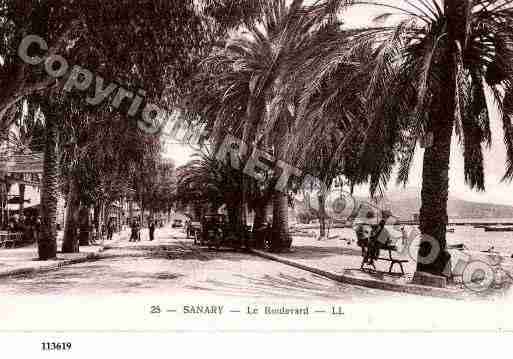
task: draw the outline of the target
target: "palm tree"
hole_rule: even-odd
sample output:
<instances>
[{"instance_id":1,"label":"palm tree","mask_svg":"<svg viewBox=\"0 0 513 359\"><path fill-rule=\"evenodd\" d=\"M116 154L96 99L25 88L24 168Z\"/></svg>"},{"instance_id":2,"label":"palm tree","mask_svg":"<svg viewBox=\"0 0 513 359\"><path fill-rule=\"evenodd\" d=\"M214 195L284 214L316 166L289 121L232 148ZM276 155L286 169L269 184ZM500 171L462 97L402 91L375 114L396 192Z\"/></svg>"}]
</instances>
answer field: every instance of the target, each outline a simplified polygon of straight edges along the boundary
<instances>
[{"instance_id":1,"label":"palm tree","mask_svg":"<svg viewBox=\"0 0 513 359\"><path fill-rule=\"evenodd\" d=\"M232 228L241 228L241 221L242 221L240 208L241 204L241 172L234 169L218 161L212 152L206 148L200 153L195 155L195 159L183 166L178 168L176 172L177 181L176 192L176 200L185 203L201 204L202 207L210 206L212 211L217 211L224 203L226 206L229 220Z\"/></svg>"},{"instance_id":2,"label":"palm tree","mask_svg":"<svg viewBox=\"0 0 513 359\"><path fill-rule=\"evenodd\" d=\"M482 147L491 143L490 120L486 99L488 89L492 93L501 112L508 158L505 179L513 178L513 126L511 122L513 97L513 51L510 44L513 38L511 1L452 0L448 1L424 0L416 2L404 0L401 5L370 2L392 10L376 19L385 22L399 13L402 17L397 25L383 25L356 31L350 43L351 48L371 48L374 56L361 65L363 71L371 74L369 84L365 89L369 118L367 125L365 167L381 174L382 162L373 159L378 152L389 163L400 162L398 181L406 183L416 145L420 139L428 137L432 139L431 145L424 151L422 194L422 205L420 215L420 229L423 234L417 270L439 275L446 274L450 257L446 249L446 238L449 158L453 130L460 137L465 161L465 179L472 189L485 190ZM320 68L346 60L349 52L340 50L321 60ZM424 260L433 248L436 256L428 262ZM314 78L322 78L327 75L322 70L315 73ZM402 150L396 159L391 150L398 147ZM385 172L382 182L387 182L390 175ZM386 151L378 150L385 145Z\"/></svg>"},{"instance_id":3,"label":"palm tree","mask_svg":"<svg viewBox=\"0 0 513 359\"><path fill-rule=\"evenodd\" d=\"M66 194L67 199L65 227L62 249L65 253L79 252L79 244L77 232L80 207L95 207L95 222L97 231L101 230L104 217L100 213L108 214L112 203L123 198L129 186L136 176L138 184L144 180L140 175L144 166L155 159L160 149L160 144L158 139L140 132L135 123L123 120L119 114L112 113L107 106L89 110L81 108L80 102L75 102L68 98L67 102L58 108L67 121L59 121L59 176L62 193ZM81 242L86 245L89 241L84 237ZM145 177L151 178L152 174L147 173Z\"/></svg>"},{"instance_id":4,"label":"palm tree","mask_svg":"<svg viewBox=\"0 0 513 359\"><path fill-rule=\"evenodd\" d=\"M41 213L42 217L41 232L38 243L39 260L48 260L56 257L57 251L57 232L56 223L57 203L59 190L58 183L57 148L57 120L53 106L44 100L41 107L45 117L45 148L42 190L41 197Z\"/></svg>"},{"instance_id":5,"label":"palm tree","mask_svg":"<svg viewBox=\"0 0 513 359\"><path fill-rule=\"evenodd\" d=\"M209 73L217 75L218 80L213 82L211 77L203 76L201 84L209 83L199 89L206 95L196 96L191 107L200 108L207 119L208 127L212 129L213 142L218 143L228 132L240 137L247 145L257 145L262 144L263 139L268 139L272 153L277 160L286 161L296 119L294 108L298 107L297 87L292 78L296 68L300 66L311 46L324 38L329 29L338 26L332 15L339 7L327 6L333 1L318 1L314 5L306 6L303 1L296 0L289 4L285 1L262 1L262 9L259 16L252 22L246 22L239 33L230 38L224 48L213 53L204 63L209 66ZM272 200L274 209L273 218L273 248L277 250L285 243L290 243L288 232L288 189L274 191ZM251 155L250 151L240 155L243 163ZM243 185L245 197L247 185Z\"/></svg>"},{"instance_id":6,"label":"palm tree","mask_svg":"<svg viewBox=\"0 0 513 359\"><path fill-rule=\"evenodd\" d=\"M305 204L308 210L313 210L319 221L320 226L319 231L319 241L326 237L326 221L329 217L326 208L328 196L337 180L344 178L353 185L367 182L367 176L360 170L363 168L357 165L361 162L360 154L362 149L362 133L348 133L336 127L334 123L327 122L327 127L322 126L320 131L312 136L316 139L313 144L309 146L305 146L304 151L307 153L304 167L305 171L308 175L313 176L316 180L312 183L305 179L302 188L307 200ZM311 202L310 195L314 192L317 197L315 202Z\"/></svg>"},{"instance_id":7,"label":"palm tree","mask_svg":"<svg viewBox=\"0 0 513 359\"><path fill-rule=\"evenodd\" d=\"M296 122L297 126L294 130L294 140L289 143L288 158L299 168L303 169L305 174L316 177L314 183L304 178L303 190L310 192L315 188L317 197L317 208L308 208L315 212L320 222L320 238L325 237L327 212L325 207L328 193L336 179L343 176L354 185L371 181L371 192L376 188L383 192L382 184L375 181L376 176L361 165L364 147L366 115L363 89L369 80L368 74L358 71L358 66L372 54L368 49L362 47L361 51L356 51L344 61L338 63L330 72L329 76L311 80L311 74L317 71L316 55L309 53L304 54L305 64L298 68L295 77L304 83L299 104L300 110ZM325 33L322 45L324 53L328 54L335 49L345 46L353 33L336 27ZM391 171L390 166L385 166L382 171Z\"/></svg>"}]
</instances>

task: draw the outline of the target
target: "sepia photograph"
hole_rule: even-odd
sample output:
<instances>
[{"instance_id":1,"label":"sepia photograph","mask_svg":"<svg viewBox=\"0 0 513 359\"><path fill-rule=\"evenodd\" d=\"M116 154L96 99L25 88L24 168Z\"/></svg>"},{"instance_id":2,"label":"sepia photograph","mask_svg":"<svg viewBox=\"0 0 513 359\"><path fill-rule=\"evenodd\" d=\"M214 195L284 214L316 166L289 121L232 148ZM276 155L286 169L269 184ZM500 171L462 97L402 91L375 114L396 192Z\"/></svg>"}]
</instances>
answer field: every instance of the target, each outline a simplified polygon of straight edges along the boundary
<instances>
[{"instance_id":1,"label":"sepia photograph","mask_svg":"<svg viewBox=\"0 0 513 359\"><path fill-rule=\"evenodd\" d=\"M513 331L512 291L513 266L513 0L0 0L0 336L6 339L20 333L36 334L35 352L72 352L73 343L65 333L175 333L179 332L256 333L326 332L333 333L452 333L471 332L504 333Z\"/></svg>"}]
</instances>

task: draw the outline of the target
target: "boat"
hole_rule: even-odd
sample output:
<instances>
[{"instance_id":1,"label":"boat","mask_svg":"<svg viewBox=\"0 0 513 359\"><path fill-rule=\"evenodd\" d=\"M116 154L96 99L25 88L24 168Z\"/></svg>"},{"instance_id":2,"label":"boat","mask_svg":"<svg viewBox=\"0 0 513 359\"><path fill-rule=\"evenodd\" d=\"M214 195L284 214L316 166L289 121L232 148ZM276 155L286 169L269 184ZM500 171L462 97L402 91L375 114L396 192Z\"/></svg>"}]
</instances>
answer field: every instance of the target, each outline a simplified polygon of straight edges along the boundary
<instances>
[{"instance_id":1,"label":"boat","mask_svg":"<svg viewBox=\"0 0 513 359\"><path fill-rule=\"evenodd\" d=\"M447 248L450 249L461 250L465 250L466 248L467 247L463 244L454 244L452 245L448 245Z\"/></svg>"},{"instance_id":2,"label":"boat","mask_svg":"<svg viewBox=\"0 0 513 359\"><path fill-rule=\"evenodd\" d=\"M497 254L500 252L496 251L494 247L492 246L487 250L482 250L481 253Z\"/></svg>"},{"instance_id":3,"label":"boat","mask_svg":"<svg viewBox=\"0 0 513 359\"><path fill-rule=\"evenodd\" d=\"M507 227L503 226L495 227L489 226L485 226L483 227L485 232L513 232L513 227Z\"/></svg>"}]
</instances>

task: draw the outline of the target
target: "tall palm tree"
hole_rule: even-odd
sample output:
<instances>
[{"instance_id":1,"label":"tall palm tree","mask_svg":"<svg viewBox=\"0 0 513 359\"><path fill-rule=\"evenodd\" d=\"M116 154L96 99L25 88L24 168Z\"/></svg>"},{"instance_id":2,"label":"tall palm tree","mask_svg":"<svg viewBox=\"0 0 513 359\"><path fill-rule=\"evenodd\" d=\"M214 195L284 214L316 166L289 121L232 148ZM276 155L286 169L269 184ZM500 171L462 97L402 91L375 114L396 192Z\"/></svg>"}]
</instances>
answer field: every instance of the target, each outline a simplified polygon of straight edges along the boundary
<instances>
[{"instance_id":1,"label":"tall palm tree","mask_svg":"<svg viewBox=\"0 0 513 359\"><path fill-rule=\"evenodd\" d=\"M305 163L302 167L308 175L314 176L316 180L312 183L305 179L303 183L302 189L308 199L305 204L309 211L313 210L319 221L320 226L319 235L320 240L326 237L326 221L329 217L326 207L329 194L338 180L344 179L354 185L368 182L367 178L369 174L362 173L363 167L358 165L361 163L360 154L362 150L362 143L363 133L360 132L348 133L336 127L336 124L327 122L327 126L320 127L321 131L311 136L315 138L314 144L305 147L304 151L307 152ZM316 201L311 201L309 197L313 192L317 196Z\"/></svg>"},{"instance_id":2,"label":"tall palm tree","mask_svg":"<svg viewBox=\"0 0 513 359\"><path fill-rule=\"evenodd\" d=\"M318 66L318 54L304 53L305 63L297 69L295 74L296 82L303 83L299 104L299 112L294 131L294 140L288 144L288 157L292 163L303 170L305 174L316 177L315 185L303 178L305 187L312 187L316 190L318 208L314 209L320 221L320 238L325 236L326 201L328 192L337 178L343 176L353 184L371 183L371 190L383 190L383 185L376 180L377 176L362 166L361 159L364 148L366 113L366 105L364 99L364 87L370 81L367 73L358 71L360 63L364 62L371 54L370 50L362 47L361 51L355 51L329 71L329 75L322 78L311 78L312 73L316 73ZM315 51L322 51L327 54L346 46L352 35L351 31L335 28L325 32L321 49L315 46ZM387 171L391 172L391 165L382 167L380 175ZM302 188L311 193L311 188Z\"/></svg>"},{"instance_id":3,"label":"tall palm tree","mask_svg":"<svg viewBox=\"0 0 513 359\"><path fill-rule=\"evenodd\" d=\"M334 1L318 1L311 5L305 5L303 1L296 0L289 4L284 0L278 1L262 1L261 14L252 22L246 22L239 33L228 40L226 46L206 60L210 67L221 73L216 97L210 92L204 96L196 96L196 104L200 98L203 108L216 143L220 131L224 135L228 132L241 137L244 143L251 145L259 145L267 137L274 156L277 160L286 161L296 117L294 108L298 106L297 87L293 79L294 69L300 66L305 58L305 54L310 54L309 48L324 38L328 29L338 26L332 15L338 7L326 6ZM274 192L272 201L274 210L273 221L273 247L278 250L283 242L288 244L288 194L286 189ZM252 152L248 152L240 154L243 164ZM239 121L242 116L234 116L237 112L242 115L243 121ZM247 186L243 185L245 195Z\"/></svg>"},{"instance_id":4,"label":"tall palm tree","mask_svg":"<svg viewBox=\"0 0 513 359\"><path fill-rule=\"evenodd\" d=\"M423 234L417 270L437 274L448 274L450 256L446 250L446 239L449 157L453 130L460 137L465 161L465 180L474 189L485 190L482 147L491 143L490 120L486 98L489 89L492 93L501 112L508 158L505 179L513 178L513 126L511 122L513 97L513 50L510 46L513 36L511 1L491 0L453 0L449 1L431 0L411 1L405 0L399 5L369 1L391 11L379 16L378 21L385 21L384 25L355 31L350 48L366 47L373 50L373 56L360 67L371 76L365 93L369 114L366 145L369 154L383 153L391 164L398 159L400 166L398 181L406 183L416 145L421 138L432 138L424 153L420 229ZM348 51L338 51L320 60L321 64L332 65L347 59ZM365 166L378 172L382 165L371 156L366 156ZM390 149L400 147L402 152L397 156L390 157L391 151L371 151L383 145ZM398 13L401 17L396 25L386 25ZM316 72L314 78L324 78L323 70ZM425 261L433 248L435 256Z\"/></svg>"},{"instance_id":5,"label":"tall palm tree","mask_svg":"<svg viewBox=\"0 0 513 359\"><path fill-rule=\"evenodd\" d=\"M53 106L46 101L42 102L42 109L45 116L45 142L43 178L41 198L41 215L42 219L41 228L41 234L38 241L38 251L40 260L48 260L56 257L57 251L57 230L56 226L57 204L59 190L58 183L57 148L57 120Z\"/></svg>"}]
</instances>

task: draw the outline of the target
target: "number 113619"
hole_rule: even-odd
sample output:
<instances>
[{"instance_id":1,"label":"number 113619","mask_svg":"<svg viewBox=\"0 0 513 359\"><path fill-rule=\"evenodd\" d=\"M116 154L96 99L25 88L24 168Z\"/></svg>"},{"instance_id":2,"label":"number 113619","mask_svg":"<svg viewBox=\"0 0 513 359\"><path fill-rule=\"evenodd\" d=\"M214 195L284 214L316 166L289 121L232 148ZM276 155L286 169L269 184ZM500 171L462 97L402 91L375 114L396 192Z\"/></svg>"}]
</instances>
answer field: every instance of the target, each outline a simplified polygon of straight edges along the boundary
<instances>
[{"instance_id":1,"label":"number 113619","mask_svg":"<svg viewBox=\"0 0 513 359\"><path fill-rule=\"evenodd\" d=\"M43 342L41 343L42 347L42 351L67 351L71 350L71 342Z\"/></svg>"}]
</instances>

